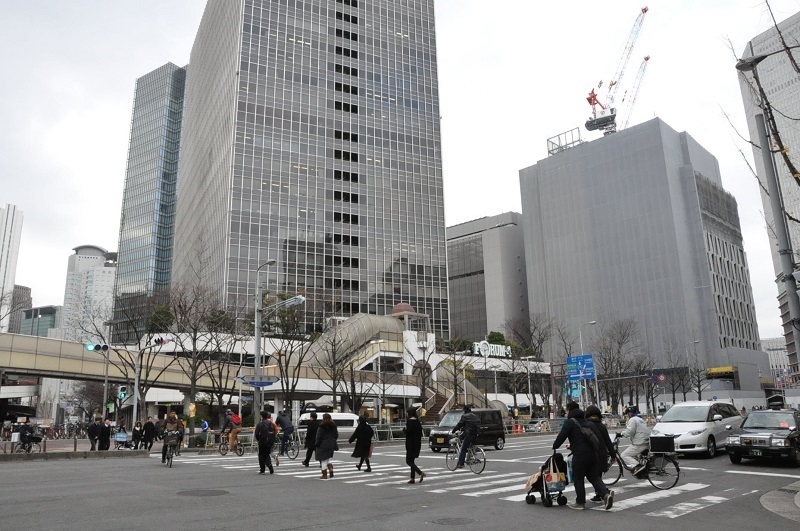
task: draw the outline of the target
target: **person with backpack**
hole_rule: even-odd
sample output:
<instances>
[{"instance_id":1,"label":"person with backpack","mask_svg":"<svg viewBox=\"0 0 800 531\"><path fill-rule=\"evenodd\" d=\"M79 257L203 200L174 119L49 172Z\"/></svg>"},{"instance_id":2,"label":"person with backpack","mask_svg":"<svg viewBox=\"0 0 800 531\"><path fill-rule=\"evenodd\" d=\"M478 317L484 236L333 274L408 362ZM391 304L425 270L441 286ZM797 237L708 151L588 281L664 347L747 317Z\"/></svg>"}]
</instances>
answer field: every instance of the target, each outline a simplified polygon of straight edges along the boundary
<instances>
[{"instance_id":1,"label":"person with backpack","mask_svg":"<svg viewBox=\"0 0 800 531\"><path fill-rule=\"evenodd\" d=\"M269 469L270 474L274 474L274 469L271 460L271 449L275 442L276 436L275 425L269 420L270 414L265 411L260 412L261 420L257 425L255 429L254 436L258 444L259 474L265 474L265 468Z\"/></svg>"},{"instance_id":2,"label":"person with backpack","mask_svg":"<svg viewBox=\"0 0 800 531\"><path fill-rule=\"evenodd\" d=\"M286 410L278 412L275 424L281 428L282 432L282 436L280 444L280 456L284 456L286 453L286 447L290 437L294 431L294 427Z\"/></svg>"},{"instance_id":3,"label":"person with backpack","mask_svg":"<svg viewBox=\"0 0 800 531\"><path fill-rule=\"evenodd\" d=\"M355 447L351 457L361 458L356 468L360 471L366 461L366 467L365 472L371 472L370 457L370 451L372 443L373 429L367 422L367 417L363 415L358 418L358 425L349 439L350 444L355 441Z\"/></svg>"},{"instance_id":4,"label":"person with backpack","mask_svg":"<svg viewBox=\"0 0 800 531\"><path fill-rule=\"evenodd\" d=\"M230 430L229 441L229 448L234 450L238 437L238 433L242 431L242 421L241 417L230 409L227 409L226 414L226 420L222 428L223 434L226 430Z\"/></svg>"},{"instance_id":5,"label":"person with backpack","mask_svg":"<svg viewBox=\"0 0 800 531\"><path fill-rule=\"evenodd\" d=\"M585 411L585 417L587 421L591 422L600 434L600 443L597 448L597 475L602 479L603 474L609 469L609 456L613 456L615 451L606 426L602 421L602 414L599 408L594 405L589 405ZM604 500L597 493L590 501L596 503L602 503Z\"/></svg>"},{"instance_id":6,"label":"person with backpack","mask_svg":"<svg viewBox=\"0 0 800 531\"><path fill-rule=\"evenodd\" d=\"M643 471L645 465L640 465L638 458L643 451L649 449L649 439L650 431L647 426L645 421L638 416L638 408L635 406L629 406L624 410L627 417L626 430L617 434L623 437L627 437L631 439L631 444L621 452L620 456L627 467L633 470L634 475L637 475Z\"/></svg>"},{"instance_id":7,"label":"person with backpack","mask_svg":"<svg viewBox=\"0 0 800 531\"><path fill-rule=\"evenodd\" d=\"M597 450L601 436L596 427L585 419L584 413L576 402L568 402L567 407L567 418L553 444L554 453L568 438L573 457L572 464L573 480L576 496L576 502L568 505L571 509L581 510L585 509L586 496L584 480L587 479L594 486L596 495L600 496L605 504L605 509L609 510L613 504L614 493L606 488L597 473Z\"/></svg>"}]
</instances>

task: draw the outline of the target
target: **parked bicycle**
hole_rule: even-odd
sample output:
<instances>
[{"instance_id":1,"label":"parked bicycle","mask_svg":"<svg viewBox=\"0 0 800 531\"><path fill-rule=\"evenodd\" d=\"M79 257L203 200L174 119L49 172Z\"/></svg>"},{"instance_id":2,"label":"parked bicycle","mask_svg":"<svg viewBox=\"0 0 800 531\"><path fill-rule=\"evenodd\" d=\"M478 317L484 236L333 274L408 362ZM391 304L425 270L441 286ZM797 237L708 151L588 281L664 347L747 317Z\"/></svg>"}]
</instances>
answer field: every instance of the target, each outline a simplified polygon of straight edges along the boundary
<instances>
[{"instance_id":1,"label":"parked bicycle","mask_svg":"<svg viewBox=\"0 0 800 531\"><path fill-rule=\"evenodd\" d=\"M484 448L473 443L467 451L465 458L465 462L475 474L479 474L485 469L486 463L486 458ZM456 470L463 442L462 437L462 433L460 429L450 441L450 447L445 455L447 468L452 471Z\"/></svg>"},{"instance_id":2,"label":"parked bicycle","mask_svg":"<svg viewBox=\"0 0 800 531\"><path fill-rule=\"evenodd\" d=\"M220 443L218 447L218 450L221 455L225 456L231 448L229 448L229 444L230 432L226 433L220 434ZM244 454L245 448L240 439L238 437L232 450L235 452L237 456L241 456Z\"/></svg>"},{"instance_id":3,"label":"parked bicycle","mask_svg":"<svg viewBox=\"0 0 800 531\"><path fill-rule=\"evenodd\" d=\"M674 456L674 451L670 452L655 451L651 449L643 452L638 458L638 465L644 465L644 468L637 477L648 480L652 486L660 490L668 490L676 485L680 477L680 467ZM605 485L610 486L616 484L623 475L623 468L633 474L634 469L627 466L622 459L619 450L619 442L622 437L618 433L613 442L615 453L609 456L609 467L603 478Z\"/></svg>"},{"instance_id":4,"label":"parked bicycle","mask_svg":"<svg viewBox=\"0 0 800 531\"><path fill-rule=\"evenodd\" d=\"M180 439L181 431L175 430L165 431L163 437L164 443L167 447L165 459L168 466L170 469L172 466L174 455L179 455L177 451L178 447L178 443Z\"/></svg>"}]
</instances>

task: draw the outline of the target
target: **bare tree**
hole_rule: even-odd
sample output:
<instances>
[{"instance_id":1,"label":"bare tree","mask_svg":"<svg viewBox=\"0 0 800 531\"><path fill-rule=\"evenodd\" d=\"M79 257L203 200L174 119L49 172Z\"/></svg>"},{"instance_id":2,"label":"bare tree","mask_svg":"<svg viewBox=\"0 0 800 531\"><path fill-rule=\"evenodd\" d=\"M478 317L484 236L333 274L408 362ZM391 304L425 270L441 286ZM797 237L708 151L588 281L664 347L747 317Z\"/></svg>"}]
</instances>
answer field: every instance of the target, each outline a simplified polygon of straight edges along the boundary
<instances>
[{"instance_id":1,"label":"bare tree","mask_svg":"<svg viewBox=\"0 0 800 531\"><path fill-rule=\"evenodd\" d=\"M553 408L557 409L563 406L564 402L564 386L566 383L566 361L573 349L576 339L562 321L553 321L553 334L556 339L556 343L551 361L551 377L553 378L552 387L555 393L553 400ZM551 408L549 404L545 404L548 416Z\"/></svg>"},{"instance_id":2,"label":"bare tree","mask_svg":"<svg viewBox=\"0 0 800 531\"><path fill-rule=\"evenodd\" d=\"M598 330L593 343L594 349L597 353L595 370L604 376L599 381L606 396L608 404L614 412L618 412L625 388L624 377L628 377L632 371L632 362L634 355L639 349L639 337L637 323L632 319L612 320L607 326L598 322Z\"/></svg>"},{"instance_id":3,"label":"bare tree","mask_svg":"<svg viewBox=\"0 0 800 531\"><path fill-rule=\"evenodd\" d=\"M448 387L452 389L457 403L459 397L463 395L467 364L464 359L464 352L468 352L471 346L469 342L458 337L458 332L452 330L450 341L446 341L437 336L437 351L444 356L437 369L439 371L439 381L444 381Z\"/></svg>"},{"instance_id":4,"label":"bare tree","mask_svg":"<svg viewBox=\"0 0 800 531\"><path fill-rule=\"evenodd\" d=\"M429 340L429 334L425 331L416 331L416 348L414 352L404 343L404 347L406 354L412 363L412 374L418 376L420 383L420 401L423 407L428 409L427 403L428 399L428 388L430 384L433 369L430 362L432 357L436 351L436 344L435 340Z\"/></svg>"},{"instance_id":5,"label":"bare tree","mask_svg":"<svg viewBox=\"0 0 800 531\"><path fill-rule=\"evenodd\" d=\"M708 388L710 384L707 379L707 366L695 353L691 361L690 374L689 381L690 379L690 390L697 393L697 399L702 401L702 392Z\"/></svg>"},{"instance_id":6,"label":"bare tree","mask_svg":"<svg viewBox=\"0 0 800 531\"><path fill-rule=\"evenodd\" d=\"M212 389L210 393L211 414L214 415L214 402L218 406L216 414L218 422L222 423L225 409L230 405L232 396L236 389L236 377L240 376L248 353L245 349L245 344L252 336L253 326L247 326L247 321L237 316L244 311L241 307L234 311L213 310L210 314L208 319L209 349L213 354L207 360L207 375L211 382Z\"/></svg>"},{"instance_id":7,"label":"bare tree","mask_svg":"<svg viewBox=\"0 0 800 531\"><path fill-rule=\"evenodd\" d=\"M313 348L314 358L312 364L309 364L309 370L331 391L333 408L339 407L339 396L342 390L342 383L345 379L345 374L351 354L349 335L346 328L334 320L330 320L328 328L318 337Z\"/></svg>"},{"instance_id":8,"label":"bare tree","mask_svg":"<svg viewBox=\"0 0 800 531\"><path fill-rule=\"evenodd\" d=\"M677 393L683 392L683 400L686 401L686 392L689 383L687 361L685 357L685 352L681 351L673 337L669 336L664 339L664 358L667 368L665 374L667 379L664 384L666 388L671 394L673 404L677 403Z\"/></svg>"},{"instance_id":9,"label":"bare tree","mask_svg":"<svg viewBox=\"0 0 800 531\"><path fill-rule=\"evenodd\" d=\"M351 362L346 367L343 374L345 384L343 388L342 397L343 401L353 413L359 414L363 404L367 397L374 395L373 389L375 388L376 382L369 382L369 372L356 369L355 365Z\"/></svg>"},{"instance_id":10,"label":"bare tree","mask_svg":"<svg viewBox=\"0 0 800 531\"><path fill-rule=\"evenodd\" d=\"M91 418L103 410L104 404L102 403L104 391L102 382L88 381L76 381L72 388L73 392L73 400L81 410L85 413L86 417Z\"/></svg>"}]
</instances>

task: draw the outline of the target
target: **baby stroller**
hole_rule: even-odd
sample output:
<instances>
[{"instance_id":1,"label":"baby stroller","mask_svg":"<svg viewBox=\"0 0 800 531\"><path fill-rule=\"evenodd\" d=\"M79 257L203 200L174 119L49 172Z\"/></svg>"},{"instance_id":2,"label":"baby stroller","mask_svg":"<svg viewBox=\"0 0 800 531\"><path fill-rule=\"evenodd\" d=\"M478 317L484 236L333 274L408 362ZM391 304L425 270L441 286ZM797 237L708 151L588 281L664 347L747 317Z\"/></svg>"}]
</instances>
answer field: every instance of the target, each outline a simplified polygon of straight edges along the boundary
<instances>
[{"instance_id":1,"label":"baby stroller","mask_svg":"<svg viewBox=\"0 0 800 531\"><path fill-rule=\"evenodd\" d=\"M550 456L536 473L532 475L526 485L527 495L525 499L528 504L536 504L536 493L540 493L542 504L546 507L552 507L554 497L560 506L566 505L568 500L563 493L568 484L567 473L567 465L564 458L561 454L554 451L552 456Z\"/></svg>"}]
</instances>

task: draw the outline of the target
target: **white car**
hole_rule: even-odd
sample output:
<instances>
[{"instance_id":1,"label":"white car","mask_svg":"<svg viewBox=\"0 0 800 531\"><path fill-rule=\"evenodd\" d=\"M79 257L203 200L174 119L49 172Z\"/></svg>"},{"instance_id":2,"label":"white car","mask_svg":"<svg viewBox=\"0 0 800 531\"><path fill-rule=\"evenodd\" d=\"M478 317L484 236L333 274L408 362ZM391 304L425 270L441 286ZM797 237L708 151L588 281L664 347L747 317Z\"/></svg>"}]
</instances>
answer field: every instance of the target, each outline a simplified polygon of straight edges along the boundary
<instances>
[{"instance_id":1,"label":"white car","mask_svg":"<svg viewBox=\"0 0 800 531\"><path fill-rule=\"evenodd\" d=\"M709 457L713 457L719 449L726 445L728 435L731 430L738 429L744 420L738 411L731 403L714 401L694 401L676 404L666 411L651 431L652 436L673 436L675 440L675 448L678 453L702 453Z\"/></svg>"}]
</instances>

